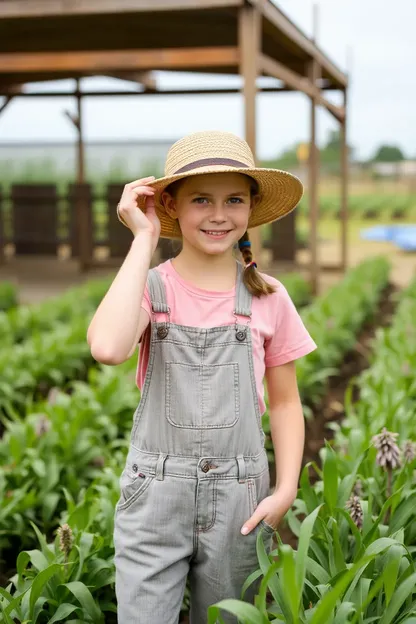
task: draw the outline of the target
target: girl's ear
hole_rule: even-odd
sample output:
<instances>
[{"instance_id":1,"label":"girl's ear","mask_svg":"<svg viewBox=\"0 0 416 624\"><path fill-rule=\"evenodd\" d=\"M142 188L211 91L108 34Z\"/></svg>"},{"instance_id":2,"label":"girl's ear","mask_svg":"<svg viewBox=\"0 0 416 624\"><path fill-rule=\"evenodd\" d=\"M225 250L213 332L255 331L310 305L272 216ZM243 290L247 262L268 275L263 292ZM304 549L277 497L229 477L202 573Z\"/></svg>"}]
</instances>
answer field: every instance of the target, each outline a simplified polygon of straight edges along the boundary
<instances>
[{"instance_id":1,"label":"girl's ear","mask_svg":"<svg viewBox=\"0 0 416 624\"><path fill-rule=\"evenodd\" d=\"M251 211L258 205L261 200L261 196L260 194L256 194L251 197L250 208Z\"/></svg>"},{"instance_id":2,"label":"girl's ear","mask_svg":"<svg viewBox=\"0 0 416 624\"><path fill-rule=\"evenodd\" d=\"M178 219L178 217L176 207L176 202L173 196L169 193L165 191L164 191L161 196L161 202L165 208L166 211L169 216L173 219Z\"/></svg>"}]
</instances>

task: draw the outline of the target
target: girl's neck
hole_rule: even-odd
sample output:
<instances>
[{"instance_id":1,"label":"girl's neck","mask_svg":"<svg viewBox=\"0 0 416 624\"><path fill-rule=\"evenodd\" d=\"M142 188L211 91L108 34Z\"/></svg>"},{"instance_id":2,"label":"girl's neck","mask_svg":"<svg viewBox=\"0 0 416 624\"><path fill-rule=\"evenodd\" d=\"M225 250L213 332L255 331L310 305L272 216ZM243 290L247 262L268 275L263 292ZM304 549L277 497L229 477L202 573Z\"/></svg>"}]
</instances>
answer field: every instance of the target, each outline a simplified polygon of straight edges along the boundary
<instances>
[{"instance_id":1,"label":"girl's neck","mask_svg":"<svg viewBox=\"0 0 416 624\"><path fill-rule=\"evenodd\" d=\"M184 244L184 247L178 256L172 260L172 264L179 275L186 281L199 288L214 291L226 291L230 290L234 287L236 278L236 262L231 249L227 253L219 255L213 255L201 254L199 251Z\"/></svg>"}]
</instances>

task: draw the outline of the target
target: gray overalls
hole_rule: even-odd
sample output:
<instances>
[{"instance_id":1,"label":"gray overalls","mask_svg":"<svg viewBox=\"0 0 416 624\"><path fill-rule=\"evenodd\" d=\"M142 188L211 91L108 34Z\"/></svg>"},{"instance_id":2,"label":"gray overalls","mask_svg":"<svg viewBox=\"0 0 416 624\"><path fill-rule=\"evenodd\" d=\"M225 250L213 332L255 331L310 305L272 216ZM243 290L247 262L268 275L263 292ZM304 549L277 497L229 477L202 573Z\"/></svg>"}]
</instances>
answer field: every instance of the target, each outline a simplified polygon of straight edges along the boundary
<instances>
[{"instance_id":1,"label":"gray overalls","mask_svg":"<svg viewBox=\"0 0 416 624\"><path fill-rule=\"evenodd\" d=\"M165 313L164 322L152 322L149 362L140 402L135 412L130 447L120 482L121 496L116 508L114 538L119 624L177 624L188 573L191 591L191 624L206 624L207 607L225 598L240 598L243 582L257 568L256 539L260 526L264 528L266 548L270 546L272 530L264 522L247 537L239 532L259 502L269 494L269 474L254 376L250 327L251 297L242 280L242 267L238 263L235 314L235 324L205 329L172 324L163 281L157 270L149 271L148 287L154 313ZM224 622L236 622L235 618L224 614Z\"/></svg>"}]
</instances>

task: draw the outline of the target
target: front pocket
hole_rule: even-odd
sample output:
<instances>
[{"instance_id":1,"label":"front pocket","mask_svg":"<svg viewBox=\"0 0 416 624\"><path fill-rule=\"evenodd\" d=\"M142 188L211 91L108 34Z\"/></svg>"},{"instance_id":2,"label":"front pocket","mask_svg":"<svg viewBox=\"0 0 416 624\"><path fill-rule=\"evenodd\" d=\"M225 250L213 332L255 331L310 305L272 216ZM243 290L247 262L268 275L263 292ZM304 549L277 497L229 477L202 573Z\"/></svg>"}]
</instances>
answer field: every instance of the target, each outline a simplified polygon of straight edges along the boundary
<instances>
[{"instance_id":1,"label":"front pocket","mask_svg":"<svg viewBox=\"0 0 416 624\"><path fill-rule=\"evenodd\" d=\"M165 381L166 385L165 402L166 417L169 423L177 427L193 429L215 429L231 427L235 425L239 418L239 368L236 362L214 365L194 365L172 362L165 362Z\"/></svg>"},{"instance_id":2,"label":"front pocket","mask_svg":"<svg viewBox=\"0 0 416 624\"><path fill-rule=\"evenodd\" d=\"M275 529L271 526L263 519L262 519L259 524L260 527L264 529L266 533L270 534L274 534L277 530L278 529Z\"/></svg>"},{"instance_id":3,"label":"front pocket","mask_svg":"<svg viewBox=\"0 0 416 624\"><path fill-rule=\"evenodd\" d=\"M123 510L127 508L141 496L142 496L149 486L154 477L153 475L141 477L142 476L133 476L126 471L125 470L121 478L120 497L119 501L116 506L116 510Z\"/></svg>"}]
</instances>

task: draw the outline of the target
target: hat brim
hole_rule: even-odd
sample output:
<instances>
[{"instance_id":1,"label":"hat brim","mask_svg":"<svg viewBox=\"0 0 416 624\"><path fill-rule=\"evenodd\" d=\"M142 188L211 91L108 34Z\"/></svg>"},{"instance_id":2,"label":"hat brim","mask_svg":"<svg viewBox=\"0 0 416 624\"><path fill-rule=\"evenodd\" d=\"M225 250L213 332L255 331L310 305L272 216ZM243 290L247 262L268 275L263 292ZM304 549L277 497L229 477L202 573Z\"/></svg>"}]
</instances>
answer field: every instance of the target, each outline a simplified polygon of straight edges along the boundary
<instances>
[{"instance_id":1,"label":"hat brim","mask_svg":"<svg viewBox=\"0 0 416 624\"><path fill-rule=\"evenodd\" d=\"M291 173L281 170L266 168L240 168L220 165L202 167L182 173L157 179L147 184L156 190L154 197L156 211L161 224L161 237L172 239L182 238L179 222L168 215L161 200L162 193L172 183L185 178L215 173L239 173L251 177L258 183L260 199L251 213L248 223L248 229L278 220L290 213L298 204L303 194L303 186L300 180ZM146 198L141 196L138 201L139 208L144 210ZM125 225L120 217L121 222Z\"/></svg>"}]
</instances>

